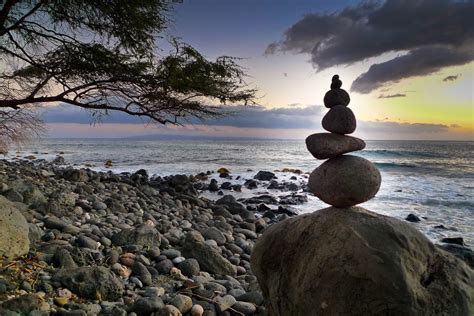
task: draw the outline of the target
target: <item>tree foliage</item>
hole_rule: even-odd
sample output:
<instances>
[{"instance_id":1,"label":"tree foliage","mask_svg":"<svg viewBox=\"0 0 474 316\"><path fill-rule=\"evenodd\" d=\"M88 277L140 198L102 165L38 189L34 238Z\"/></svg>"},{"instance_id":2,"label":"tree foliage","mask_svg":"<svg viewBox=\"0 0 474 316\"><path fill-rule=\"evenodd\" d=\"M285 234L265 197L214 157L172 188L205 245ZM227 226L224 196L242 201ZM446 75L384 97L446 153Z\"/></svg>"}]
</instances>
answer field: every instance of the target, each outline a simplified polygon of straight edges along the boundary
<instances>
[{"instance_id":1,"label":"tree foliage","mask_svg":"<svg viewBox=\"0 0 474 316\"><path fill-rule=\"evenodd\" d=\"M235 58L224 56L210 62L193 48L176 40L171 41L172 51L163 57L155 42L168 24L172 1L165 0L4 0L0 2L0 111L24 111L30 107L41 104L60 102L92 110L94 114L106 114L112 110L149 118L160 123L177 123L179 118L189 115L204 118L221 114L220 107L208 104L232 102L248 102L254 98L255 90L247 87L244 81L245 74Z\"/></svg>"}]
</instances>

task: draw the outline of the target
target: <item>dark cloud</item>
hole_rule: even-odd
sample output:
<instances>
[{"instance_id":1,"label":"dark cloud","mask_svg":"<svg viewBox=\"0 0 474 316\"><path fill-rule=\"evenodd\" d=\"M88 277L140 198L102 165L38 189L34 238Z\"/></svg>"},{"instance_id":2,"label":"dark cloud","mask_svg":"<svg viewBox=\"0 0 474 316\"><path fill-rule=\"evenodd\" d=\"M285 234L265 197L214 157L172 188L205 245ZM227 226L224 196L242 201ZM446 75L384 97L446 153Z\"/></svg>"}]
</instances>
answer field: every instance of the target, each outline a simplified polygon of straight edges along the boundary
<instances>
[{"instance_id":1,"label":"dark cloud","mask_svg":"<svg viewBox=\"0 0 474 316\"><path fill-rule=\"evenodd\" d=\"M467 48L463 49L459 48L455 49L445 46L431 46L417 49L411 51L407 54L382 63L372 65L367 72L362 74L352 83L351 90L362 93L368 93L383 86L388 82L396 82L402 79L415 76L419 76L431 74L438 71L443 67L464 64L472 60L474 54L471 49Z\"/></svg>"},{"instance_id":2,"label":"dark cloud","mask_svg":"<svg viewBox=\"0 0 474 316\"><path fill-rule=\"evenodd\" d=\"M456 74L458 75L450 75L444 78L443 79L444 82L453 81L457 80L460 76L460 74Z\"/></svg>"},{"instance_id":3,"label":"dark cloud","mask_svg":"<svg viewBox=\"0 0 474 316\"><path fill-rule=\"evenodd\" d=\"M311 54L311 60L314 66L320 70L337 65L347 65L391 52L400 52L407 55L398 57L385 63L375 65L357 79L351 90L363 93L367 93L387 83L414 76L429 74L447 66L461 65L474 60L473 43L474 27L472 21L474 14L474 1L444 0L388 0L384 1L366 1L357 6L347 8L339 12L328 14L315 13L306 15L286 31L282 41L270 44L265 53L270 54L279 51L288 51Z\"/></svg>"},{"instance_id":4,"label":"dark cloud","mask_svg":"<svg viewBox=\"0 0 474 316\"><path fill-rule=\"evenodd\" d=\"M387 95L383 95L383 94L378 97L379 99L388 98L393 98L406 97L406 94L397 93L395 94Z\"/></svg>"}]
</instances>

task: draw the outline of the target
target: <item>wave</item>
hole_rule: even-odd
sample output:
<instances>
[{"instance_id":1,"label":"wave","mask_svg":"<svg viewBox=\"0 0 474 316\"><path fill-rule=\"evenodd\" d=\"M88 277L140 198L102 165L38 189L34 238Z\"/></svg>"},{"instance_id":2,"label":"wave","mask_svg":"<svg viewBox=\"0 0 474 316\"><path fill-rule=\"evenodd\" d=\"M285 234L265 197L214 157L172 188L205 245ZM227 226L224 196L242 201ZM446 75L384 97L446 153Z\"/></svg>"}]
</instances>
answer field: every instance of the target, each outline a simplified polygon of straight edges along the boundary
<instances>
[{"instance_id":1,"label":"wave","mask_svg":"<svg viewBox=\"0 0 474 316\"><path fill-rule=\"evenodd\" d=\"M419 168L419 166L415 164L405 163L384 162L383 162L375 162L375 165L381 169L402 169L411 168L409 169Z\"/></svg>"},{"instance_id":2,"label":"wave","mask_svg":"<svg viewBox=\"0 0 474 316\"><path fill-rule=\"evenodd\" d=\"M403 157L416 158L416 157L423 158L442 158L446 157L446 156L437 152L426 152L414 151L410 151L402 150L404 151L386 150L364 150L359 153L362 155L366 156L385 157L383 158L394 157L399 158Z\"/></svg>"}]
</instances>

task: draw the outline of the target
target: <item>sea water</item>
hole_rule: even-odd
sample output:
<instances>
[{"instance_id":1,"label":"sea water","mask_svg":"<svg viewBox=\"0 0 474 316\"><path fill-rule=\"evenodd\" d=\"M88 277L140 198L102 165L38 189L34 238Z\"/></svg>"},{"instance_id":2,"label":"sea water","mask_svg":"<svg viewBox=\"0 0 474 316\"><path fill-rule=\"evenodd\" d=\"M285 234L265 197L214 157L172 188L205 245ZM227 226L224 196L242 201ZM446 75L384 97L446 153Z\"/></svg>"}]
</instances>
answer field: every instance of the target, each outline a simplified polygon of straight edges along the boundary
<instances>
[{"instance_id":1,"label":"sea water","mask_svg":"<svg viewBox=\"0 0 474 316\"><path fill-rule=\"evenodd\" d=\"M473 158L474 142L408 141L368 141L365 150L352 153L370 160L378 167L382 175L382 182L380 190L374 199L360 205L375 212L403 219L412 212L421 218L422 222L413 224L435 242L444 237L463 237L468 246L474 246L474 166ZM241 181L250 178L260 170L274 171L289 168L310 172L323 162L313 158L306 148L303 140L223 140L219 139L195 140L148 140L126 139L46 139L10 152L6 158L23 157L33 153L37 158L52 159L60 152L69 165L88 166L95 170L111 170L104 167L104 162L109 159L113 161L113 172L131 172L141 169L146 169L150 175L195 174L224 167L230 170L234 178L241 175ZM309 202L296 207L302 212L310 212L328 206L317 198L308 194ZM261 191L257 190L253 191L244 189L240 196L247 196ZM293 174L277 173L279 180L288 179ZM216 199L220 196L206 192L204 196ZM441 224L448 229L434 228ZM298 176L301 182L307 181L304 177Z\"/></svg>"}]
</instances>

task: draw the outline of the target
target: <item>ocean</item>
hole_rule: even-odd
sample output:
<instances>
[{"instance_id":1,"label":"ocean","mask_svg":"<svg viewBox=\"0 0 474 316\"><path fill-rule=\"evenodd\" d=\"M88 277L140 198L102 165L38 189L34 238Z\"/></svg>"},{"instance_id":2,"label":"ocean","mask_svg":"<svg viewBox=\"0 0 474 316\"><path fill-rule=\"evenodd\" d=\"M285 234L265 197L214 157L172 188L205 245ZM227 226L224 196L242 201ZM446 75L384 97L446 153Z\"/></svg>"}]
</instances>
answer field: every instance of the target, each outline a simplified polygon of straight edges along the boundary
<instances>
[{"instance_id":1,"label":"ocean","mask_svg":"<svg viewBox=\"0 0 474 316\"><path fill-rule=\"evenodd\" d=\"M414 141L366 141L367 145L364 150L352 154L366 158L375 163L382 175L382 185L376 197L369 201L360 205L372 211L402 219L412 213L423 219L420 223L412 223L432 240L437 242L444 237L463 237L468 246L474 246L474 164L473 158L474 142ZM306 173L311 171L323 162L315 159L306 149L304 140L225 140L219 139L165 140L115 139L45 139L10 152L6 158L12 159L33 154L38 158L52 160L61 152L68 164L79 166L90 166L95 170L122 172L132 172L142 168L147 170L150 175L193 174L209 171L215 171L219 168L224 167L230 170L233 177L241 176L240 184L261 170L275 171L285 168L299 169ZM311 212L328 206L317 198L308 194L308 202L296 207L302 212ZM244 197L263 191L245 190L236 197ZM293 174L276 172L279 179L289 179ZM109 159L113 161L113 166L110 170L104 167L104 162ZM206 192L205 196L212 199L219 199L218 194ZM299 176L300 183L306 181L305 176ZM442 224L446 229L434 228Z\"/></svg>"}]
</instances>

